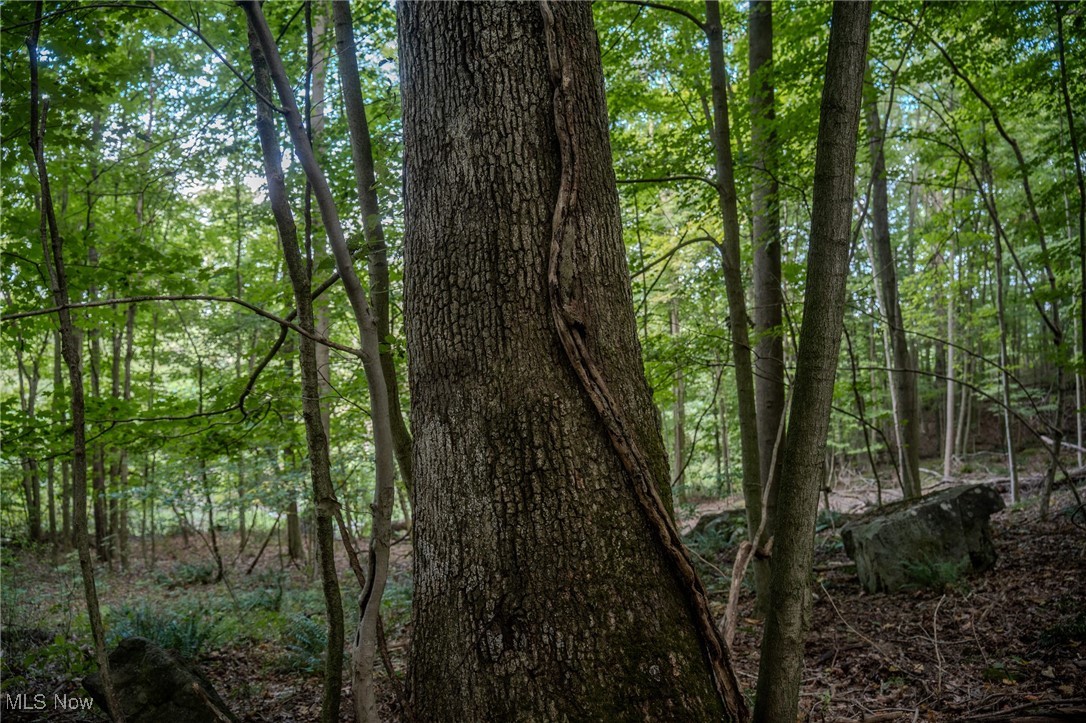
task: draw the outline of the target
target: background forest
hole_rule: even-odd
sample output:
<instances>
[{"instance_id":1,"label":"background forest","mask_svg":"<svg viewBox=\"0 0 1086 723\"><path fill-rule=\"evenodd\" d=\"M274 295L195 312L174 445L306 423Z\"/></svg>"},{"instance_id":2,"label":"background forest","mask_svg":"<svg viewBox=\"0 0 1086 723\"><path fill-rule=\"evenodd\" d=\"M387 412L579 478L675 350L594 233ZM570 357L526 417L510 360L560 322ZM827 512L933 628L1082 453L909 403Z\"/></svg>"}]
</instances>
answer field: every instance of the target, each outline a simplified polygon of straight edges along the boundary
<instances>
[{"instance_id":1,"label":"background forest","mask_svg":"<svg viewBox=\"0 0 1086 723\"><path fill-rule=\"evenodd\" d=\"M5 2L0 8L3 326L0 358L3 692L77 692L120 639L139 634L202 664L231 708L244 720L407 720L413 593L412 391L405 326L405 116L396 4L381 2L157 3L137 2ZM872 5L859 124L843 331L817 497L814 624L798 705L811 720L950 720L1086 697L1082 483L1086 408L1086 192L1083 179L1086 97L1086 13L1080 3L901 2ZM781 490L776 490L806 297L830 280L808 274L817 145L833 4L822 2L668 4L632 0L593 3L637 337L669 460L674 512L718 617L733 587L731 663L748 698L755 686L771 573L766 551ZM983 579L929 566L921 583L894 595L863 595L836 532L850 517L964 481L992 484L1009 505L994 521L1002 568ZM733 509L739 514L691 532L699 518ZM71 372L78 361L84 386L75 409ZM57 719L98 720L95 714L49 710ZM733 582L735 558L749 558L751 572ZM284 93L297 99L297 125Z\"/></svg>"}]
</instances>

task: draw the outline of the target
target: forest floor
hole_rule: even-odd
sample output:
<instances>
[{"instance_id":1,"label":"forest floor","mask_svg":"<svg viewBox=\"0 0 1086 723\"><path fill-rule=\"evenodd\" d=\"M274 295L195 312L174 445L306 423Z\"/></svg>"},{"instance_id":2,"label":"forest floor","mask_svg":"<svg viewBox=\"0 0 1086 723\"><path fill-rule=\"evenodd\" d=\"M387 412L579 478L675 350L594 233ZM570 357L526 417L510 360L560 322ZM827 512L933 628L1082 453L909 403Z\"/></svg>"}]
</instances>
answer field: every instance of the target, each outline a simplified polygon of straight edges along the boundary
<instances>
[{"instance_id":1,"label":"forest floor","mask_svg":"<svg viewBox=\"0 0 1086 723\"><path fill-rule=\"evenodd\" d=\"M836 533L844 511L855 511L868 502L867 484L860 480L840 484L829 500L833 515L822 514L817 543L812 630L807 646L801 707L805 721L1008 721L1007 714L1064 708L1086 709L1086 535L1069 490L1057 491L1049 521L1040 520L1033 498L993 516L993 534L999 558L994 570L980 576L939 581L939 588L870 595L863 592ZM323 599L311 565L285 563L274 541L252 573L246 574L259 540L238 557L236 535L219 539L228 565L227 585L209 583L214 571L207 550L196 537L186 546L179 535L159 541L154 569L134 558L127 573L102 567L97 579L112 640L136 633L188 651L242 721L263 723L316 720L319 709L323 645ZM80 695L80 678L92 669L77 561L69 554L52 563L48 548L22 549L8 545L2 555L2 693ZM402 678L410 635L410 547L403 541L395 549L393 572L383 603L393 667ZM716 566L703 565L702 573L719 614L730 582L720 571L730 571L739 534L692 542L694 548ZM741 684L750 691L756 681L761 624L753 619L750 589L742 597L734 663ZM101 721L104 716L68 711L20 712L4 704L4 721ZM339 563L349 639L356 621L357 587L345 558ZM386 720L396 720L396 686L379 670L378 683ZM734 506L736 499L687 506L682 512L687 528L702 514ZM345 680L343 721L351 719ZM992 477L982 466L965 478ZM133 558L141 557L134 539Z\"/></svg>"}]
</instances>

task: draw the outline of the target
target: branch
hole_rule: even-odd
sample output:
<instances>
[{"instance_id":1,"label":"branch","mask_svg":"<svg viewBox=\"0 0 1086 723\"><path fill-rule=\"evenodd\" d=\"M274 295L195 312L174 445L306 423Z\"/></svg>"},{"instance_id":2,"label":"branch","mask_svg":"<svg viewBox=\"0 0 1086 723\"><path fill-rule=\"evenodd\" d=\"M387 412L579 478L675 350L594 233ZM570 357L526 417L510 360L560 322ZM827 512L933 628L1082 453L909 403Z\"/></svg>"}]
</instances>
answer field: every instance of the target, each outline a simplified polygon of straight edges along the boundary
<instances>
[{"instance_id":1,"label":"branch","mask_svg":"<svg viewBox=\"0 0 1086 723\"><path fill-rule=\"evenodd\" d=\"M237 304L262 317L267 319L325 346L353 355L365 361L367 354L362 350L337 343L315 333L307 331L288 320L277 316L249 302L235 297L197 294L198 295L145 295L122 298L69 304L42 309L0 315L0 321L6 322L26 318L56 313L66 309L88 308L126 304L165 301L205 301Z\"/></svg>"},{"instance_id":2,"label":"branch","mask_svg":"<svg viewBox=\"0 0 1086 723\"><path fill-rule=\"evenodd\" d=\"M256 89L245 76L230 63L226 58L202 33L199 29L194 28L160 5L151 1L145 8L154 9L165 15L200 39L218 58L259 100L278 113L282 114L286 111L278 106L267 97ZM142 7L137 4L129 7Z\"/></svg>"},{"instance_id":3,"label":"branch","mask_svg":"<svg viewBox=\"0 0 1086 723\"><path fill-rule=\"evenodd\" d=\"M678 174L676 175L653 178L617 179L616 182L621 185L632 184L665 183L683 181L698 181L709 185L714 188L717 188L717 183L711 179L701 176L690 174Z\"/></svg>"},{"instance_id":4,"label":"branch","mask_svg":"<svg viewBox=\"0 0 1086 723\"><path fill-rule=\"evenodd\" d=\"M641 7L645 7L662 10L680 15L694 23L702 32L708 34L707 25L701 20L691 13L679 7L643 0L616 0L617 2Z\"/></svg>"}]
</instances>

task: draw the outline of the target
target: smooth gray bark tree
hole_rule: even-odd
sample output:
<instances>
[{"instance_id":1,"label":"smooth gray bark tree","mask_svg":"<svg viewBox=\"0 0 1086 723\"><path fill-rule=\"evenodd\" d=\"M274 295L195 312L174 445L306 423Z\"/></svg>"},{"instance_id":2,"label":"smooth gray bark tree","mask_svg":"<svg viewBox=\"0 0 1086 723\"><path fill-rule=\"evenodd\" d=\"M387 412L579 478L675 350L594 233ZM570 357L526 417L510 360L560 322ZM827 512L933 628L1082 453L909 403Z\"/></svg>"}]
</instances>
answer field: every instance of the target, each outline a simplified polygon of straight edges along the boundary
<instances>
[{"instance_id":1,"label":"smooth gray bark tree","mask_svg":"<svg viewBox=\"0 0 1086 723\"><path fill-rule=\"evenodd\" d=\"M754 158L752 189L754 320L756 339L754 370L757 411L756 418L761 484L770 488L765 500L765 539L772 538L778 487L776 480L780 458L774 466L774 451L785 403L782 321L783 297L782 289L777 139L775 127L773 68L773 37L772 4L769 0L753 0L750 4L748 21L751 119L751 145ZM757 599L757 613L761 618L768 612L769 596L764 594ZM767 578L769 562L755 561L756 571L761 565L763 578Z\"/></svg>"},{"instance_id":2,"label":"smooth gray bark tree","mask_svg":"<svg viewBox=\"0 0 1086 723\"><path fill-rule=\"evenodd\" d=\"M811 228L807 270L807 285L787 433L787 453L782 461L771 588L771 604L763 636L754 719L768 723L794 720L797 710L810 603L809 583L813 553L813 536L842 330L850 248L856 148L870 18L870 2L836 2L832 14L827 67L822 96L816 154Z\"/></svg>"}]
</instances>

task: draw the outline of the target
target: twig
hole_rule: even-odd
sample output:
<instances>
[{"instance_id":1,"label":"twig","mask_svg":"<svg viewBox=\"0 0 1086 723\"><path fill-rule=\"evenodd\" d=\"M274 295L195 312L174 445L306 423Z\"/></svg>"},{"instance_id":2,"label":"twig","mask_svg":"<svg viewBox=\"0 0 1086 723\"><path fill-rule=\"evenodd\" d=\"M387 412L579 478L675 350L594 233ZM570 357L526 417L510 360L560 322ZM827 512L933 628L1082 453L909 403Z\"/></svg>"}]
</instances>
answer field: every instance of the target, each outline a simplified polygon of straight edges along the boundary
<instances>
[{"instance_id":1,"label":"twig","mask_svg":"<svg viewBox=\"0 0 1086 723\"><path fill-rule=\"evenodd\" d=\"M932 640L936 656L937 670L937 691L942 694L943 665L944 661L939 648L937 625L937 617L940 607L947 597L944 593L934 608L933 615L933 625Z\"/></svg>"},{"instance_id":2,"label":"twig","mask_svg":"<svg viewBox=\"0 0 1086 723\"><path fill-rule=\"evenodd\" d=\"M718 623L728 649L732 650L737 624L737 610L741 584L750 560L765 530L768 518L767 509L770 496L776 474L774 474L786 424L787 414L781 413L769 468L770 472L762 493L761 504L761 517L758 529L750 540L746 540L741 544L735 561L726 611L724 616ZM772 537L759 552L767 558L771 553ZM783 409L788 410L791 402L791 388Z\"/></svg>"}]
</instances>

